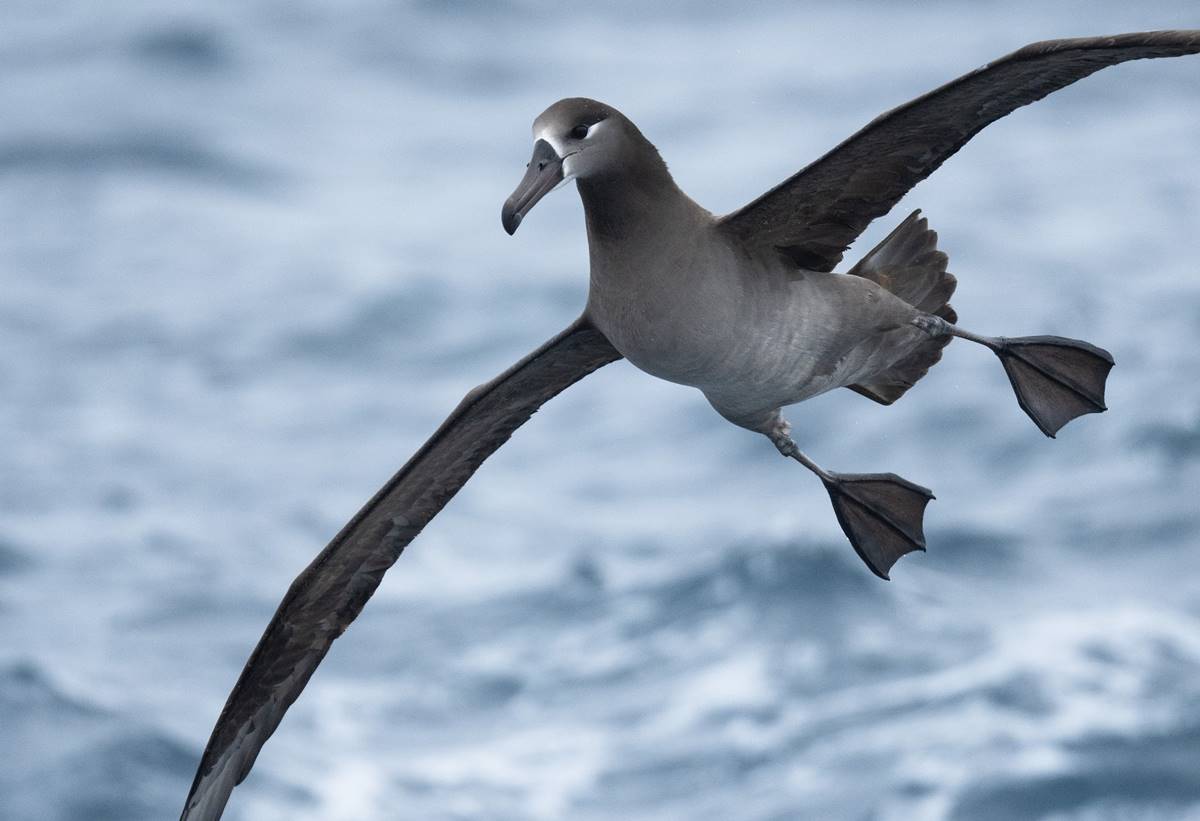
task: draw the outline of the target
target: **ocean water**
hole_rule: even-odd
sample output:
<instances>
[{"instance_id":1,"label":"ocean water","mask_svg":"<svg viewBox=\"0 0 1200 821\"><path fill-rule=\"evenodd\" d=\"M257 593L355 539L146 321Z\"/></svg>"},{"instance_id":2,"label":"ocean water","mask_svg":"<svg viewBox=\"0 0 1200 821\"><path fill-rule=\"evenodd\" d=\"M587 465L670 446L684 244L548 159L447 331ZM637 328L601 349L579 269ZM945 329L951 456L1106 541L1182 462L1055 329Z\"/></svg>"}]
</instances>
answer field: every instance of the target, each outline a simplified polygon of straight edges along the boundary
<instances>
[{"instance_id":1,"label":"ocean water","mask_svg":"<svg viewBox=\"0 0 1200 821\"><path fill-rule=\"evenodd\" d=\"M229 804L229 820L830 819L933 821L1200 819L1200 58L1138 62L1105 71L990 127L869 231L847 258L852 261L917 206L929 217L961 283L954 302L965 326L987 334L1053 333L1087 339L1114 352L1108 413L1081 418L1050 442L1022 415L988 352L961 343L899 404L885 409L843 390L790 410L798 441L822 464L841 471L893 471L936 490L926 521L930 551L901 560L888 584L873 578L843 539L819 484L761 440L720 420L699 394L615 363L554 400L493 457L406 552L354 626L336 644ZM528 161L532 118L559 96L592 95L623 109L661 149L681 186L714 212L736 209L884 110L1034 39L1200 24L1194 2L834 4L612 4L258 1L1 2L0 8L0 819L135 821L176 817L218 710L289 582L464 394L574 319L586 294L586 250L579 199L568 189L545 199L512 239L501 231L498 210Z\"/></svg>"}]
</instances>

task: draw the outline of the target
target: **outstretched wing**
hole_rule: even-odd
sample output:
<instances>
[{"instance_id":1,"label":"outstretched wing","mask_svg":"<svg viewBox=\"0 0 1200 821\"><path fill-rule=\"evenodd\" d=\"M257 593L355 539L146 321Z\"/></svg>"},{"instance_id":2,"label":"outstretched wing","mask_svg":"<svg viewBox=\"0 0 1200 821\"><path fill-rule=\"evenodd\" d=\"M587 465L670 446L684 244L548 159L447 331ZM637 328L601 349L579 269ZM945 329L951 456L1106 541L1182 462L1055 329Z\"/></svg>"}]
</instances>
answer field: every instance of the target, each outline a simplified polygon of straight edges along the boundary
<instances>
[{"instance_id":1,"label":"outstretched wing","mask_svg":"<svg viewBox=\"0 0 1200 821\"><path fill-rule=\"evenodd\" d=\"M1122 34L1117 36L1046 41L1029 45L884 114L807 167L720 222L748 245L779 249L802 268L830 272L842 258L842 254L872 220L888 212L903 195L942 164L985 126L1017 109L1108 66L1135 59L1178 56L1200 52L1200 29Z\"/></svg>"},{"instance_id":2,"label":"outstretched wing","mask_svg":"<svg viewBox=\"0 0 1200 821\"><path fill-rule=\"evenodd\" d=\"M433 435L293 582L242 672L221 713L203 755L180 821L213 821L221 816L232 789L246 777L261 749L337 637L353 622L401 552L469 479L476 469L548 400L593 371L622 357L599 331L583 317L495 379L472 390Z\"/></svg>"}]
</instances>

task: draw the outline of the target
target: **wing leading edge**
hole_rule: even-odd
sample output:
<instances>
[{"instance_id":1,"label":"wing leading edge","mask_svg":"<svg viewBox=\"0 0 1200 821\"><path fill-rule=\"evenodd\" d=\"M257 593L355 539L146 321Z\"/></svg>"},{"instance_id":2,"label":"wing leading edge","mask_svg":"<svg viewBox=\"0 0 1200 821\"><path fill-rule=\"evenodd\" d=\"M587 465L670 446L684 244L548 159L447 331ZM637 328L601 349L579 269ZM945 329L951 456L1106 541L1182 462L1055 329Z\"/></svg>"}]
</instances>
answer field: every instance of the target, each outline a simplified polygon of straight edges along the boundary
<instances>
[{"instance_id":1,"label":"wing leading edge","mask_svg":"<svg viewBox=\"0 0 1200 821\"><path fill-rule=\"evenodd\" d=\"M221 712L201 760L180 821L214 821L220 817L234 787L247 776L259 752L336 639L358 615L386 573L407 546L489 457L545 402L593 371L622 357L601 333L583 317L492 381L473 389L420 449L357 514L293 582L250 657Z\"/></svg>"},{"instance_id":2,"label":"wing leading edge","mask_svg":"<svg viewBox=\"0 0 1200 821\"><path fill-rule=\"evenodd\" d=\"M721 223L747 244L779 249L802 269L832 271L848 247L874 219L888 212L905 193L935 170L988 124L1106 67L1134 59L1169 57L1200 53L1200 29L1135 33L1104 37L1055 40L1031 44L883 114L813 163L740 209L722 218Z\"/></svg>"}]
</instances>

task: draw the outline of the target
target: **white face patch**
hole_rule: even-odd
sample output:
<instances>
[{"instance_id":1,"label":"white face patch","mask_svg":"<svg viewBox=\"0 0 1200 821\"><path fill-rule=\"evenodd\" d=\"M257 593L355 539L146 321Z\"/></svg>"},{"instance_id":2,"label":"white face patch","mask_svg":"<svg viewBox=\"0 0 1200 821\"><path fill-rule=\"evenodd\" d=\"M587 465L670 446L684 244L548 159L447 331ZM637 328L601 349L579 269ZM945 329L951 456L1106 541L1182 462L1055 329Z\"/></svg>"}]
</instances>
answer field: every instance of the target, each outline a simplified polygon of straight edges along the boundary
<instances>
[{"instance_id":1,"label":"white face patch","mask_svg":"<svg viewBox=\"0 0 1200 821\"><path fill-rule=\"evenodd\" d=\"M583 158L579 157L585 149L579 146L579 140L571 140L572 149L568 149L562 135L554 131L551 126L545 126L533 131L534 141L543 140L549 144L558 156L563 158L563 180L556 186L554 190L562 187L575 178L582 171L581 162ZM601 129L610 127L607 120L602 120L589 126L587 134L583 139L590 140L597 136Z\"/></svg>"},{"instance_id":2,"label":"white face patch","mask_svg":"<svg viewBox=\"0 0 1200 821\"><path fill-rule=\"evenodd\" d=\"M563 180L559 184L555 186L555 190L564 186L575 178L577 173L576 162L576 157L579 151L569 154L563 161L562 167L563 173Z\"/></svg>"},{"instance_id":3,"label":"white face patch","mask_svg":"<svg viewBox=\"0 0 1200 821\"><path fill-rule=\"evenodd\" d=\"M534 141L546 140L560 157L564 156L566 148L561 134L555 133L550 126L546 126L533 132ZM608 120L601 120L588 127L587 133L583 139L592 139L603 129L608 127Z\"/></svg>"}]
</instances>

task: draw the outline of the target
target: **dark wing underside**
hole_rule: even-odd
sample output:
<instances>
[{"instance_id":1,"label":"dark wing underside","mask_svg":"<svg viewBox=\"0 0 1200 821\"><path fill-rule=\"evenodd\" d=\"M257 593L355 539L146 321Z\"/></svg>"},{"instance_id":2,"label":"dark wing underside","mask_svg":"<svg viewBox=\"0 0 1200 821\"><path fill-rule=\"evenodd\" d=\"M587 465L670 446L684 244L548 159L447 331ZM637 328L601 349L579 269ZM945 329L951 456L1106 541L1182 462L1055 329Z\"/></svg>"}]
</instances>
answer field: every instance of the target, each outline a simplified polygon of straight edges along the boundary
<instances>
[{"instance_id":1,"label":"dark wing underside","mask_svg":"<svg viewBox=\"0 0 1200 821\"><path fill-rule=\"evenodd\" d=\"M1029 45L884 114L807 167L742 208L722 218L721 223L748 245L777 248L803 269L833 271L846 249L874 219L888 212L905 193L930 174L988 124L1024 106L1108 66L1135 59L1181 56L1200 52L1200 30L1133 33L1114 36L1047 41Z\"/></svg>"},{"instance_id":2,"label":"dark wing underside","mask_svg":"<svg viewBox=\"0 0 1200 821\"><path fill-rule=\"evenodd\" d=\"M367 503L292 584L247 663L221 713L203 755L180 821L212 821L219 818L233 788L247 776L257 755L337 637L352 623L401 552L464 484L485 459L500 447L542 404L589 373L621 357L602 334L582 318L495 379L471 391L432 436L398 473Z\"/></svg>"}]
</instances>

